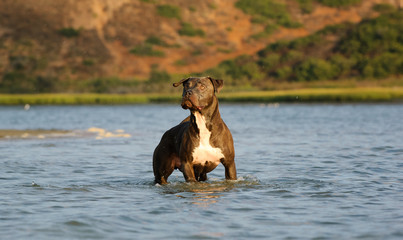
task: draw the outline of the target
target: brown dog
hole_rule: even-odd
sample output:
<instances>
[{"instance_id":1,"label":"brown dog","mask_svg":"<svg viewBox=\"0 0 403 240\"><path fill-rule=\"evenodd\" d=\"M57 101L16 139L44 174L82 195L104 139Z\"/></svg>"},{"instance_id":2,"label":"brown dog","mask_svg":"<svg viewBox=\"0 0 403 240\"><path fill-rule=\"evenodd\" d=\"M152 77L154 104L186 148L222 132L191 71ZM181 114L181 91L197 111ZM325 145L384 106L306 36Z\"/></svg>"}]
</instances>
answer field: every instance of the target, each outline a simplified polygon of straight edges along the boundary
<instances>
[{"instance_id":1,"label":"brown dog","mask_svg":"<svg viewBox=\"0 0 403 240\"><path fill-rule=\"evenodd\" d=\"M179 169L183 174L186 182L203 181L207 180L207 173L216 168L221 161L225 168L225 178L231 180L236 180L236 169L234 159L234 147L231 133L226 125L221 118L218 106L218 100L215 94L219 92L223 85L223 80L218 80L207 77L196 78L192 77L173 84L175 88L183 83L182 108L190 110L190 116L184 120L178 125L165 132L159 144L154 151L153 160L153 167L155 179L155 183L166 184L168 178L175 169Z\"/></svg>"}]
</instances>

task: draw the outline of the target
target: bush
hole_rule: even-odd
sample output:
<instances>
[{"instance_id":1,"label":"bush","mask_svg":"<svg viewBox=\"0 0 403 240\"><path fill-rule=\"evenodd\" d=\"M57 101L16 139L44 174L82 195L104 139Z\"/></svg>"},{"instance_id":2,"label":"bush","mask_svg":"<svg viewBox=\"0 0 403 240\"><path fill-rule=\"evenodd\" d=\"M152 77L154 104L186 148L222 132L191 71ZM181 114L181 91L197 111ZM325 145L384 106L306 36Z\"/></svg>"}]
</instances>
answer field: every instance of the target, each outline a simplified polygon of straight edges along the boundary
<instances>
[{"instance_id":1,"label":"bush","mask_svg":"<svg viewBox=\"0 0 403 240\"><path fill-rule=\"evenodd\" d=\"M167 47L168 45L167 43L158 37L156 36L149 36L145 41L146 44L155 45Z\"/></svg>"},{"instance_id":2,"label":"bush","mask_svg":"<svg viewBox=\"0 0 403 240\"><path fill-rule=\"evenodd\" d=\"M171 80L171 76L164 70L158 70L157 67L152 67L149 77L148 82L151 83L159 83L170 82Z\"/></svg>"},{"instance_id":3,"label":"bush","mask_svg":"<svg viewBox=\"0 0 403 240\"><path fill-rule=\"evenodd\" d=\"M293 63L293 62L301 60L304 56L304 53L296 50L290 50L284 54L283 55L281 58L281 62L289 63L289 62Z\"/></svg>"},{"instance_id":4,"label":"bush","mask_svg":"<svg viewBox=\"0 0 403 240\"><path fill-rule=\"evenodd\" d=\"M312 0L298 0L299 6L302 12L302 13L307 14L311 13L313 10Z\"/></svg>"},{"instance_id":5,"label":"bush","mask_svg":"<svg viewBox=\"0 0 403 240\"><path fill-rule=\"evenodd\" d=\"M362 1L360 0L315 0L318 2L324 5L331 7L339 7L348 6L360 3Z\"/></svg>"},{"instance_id":6,"label":"bush","mask_svg":"<svg viewBox=\"0 0 403 240\"><path fill-rule=\"evenodd\" d=\"M205 36L205 32L201 29L195 29L192 24L184 22L183 24L182 22L182 28L178 30L178 32L180 35L191 36L198 36L203 37Z\"/></svg>"},{"instance_id":7,"label":"bush","mask_svg":"<svg viewBox=\"0 0 403 240\"><path fill-rule=\"evenodd\" d=\"M403 12L397 12L387 15L382 15L375 19L367 20L362 22L352 29L343 37L338 42L335 50L340 52L348 56L363 55L373 56L388 52L401 51L398 49L403 49L403 26L401 23L403 20Z\"/></svg>"},{"instance_id":8,"label":"bush","mask_svg":"<svg viewBox=\"0 0 403 240\"><path fill-rule=\"evenodd\" d=\"M181 19L180 12L180 8L176 6L167 4L165 5L161 5L157 6L157 11L158 15L163 16L161 17L171 18L175 18L180 20Z\"/></svg>"},{"instance_id":9,"label":"bush","mask_svg":"<svg viewBox=\"0 0 403 240\"><path fill-rule=\"evenodd\" d=\"M274 74L276 78L284 80L288 79L291 76L292 72L292 68L288 66L283 66L285 67L282 67L276 70L275 74Z\"/></svg>"},{"instance_id":10,"label":"bush","mask_svg":"<svg viewBox=\"0 0 403 240\"><path fill-rule=\"evenodd\" d=\"M251 37L255 39L259 39L267 37L278 29L278 26L274 24L267 24L264 29L265 30L261 32L253 35Z\"/></svg>"},{"instance_id":11,"label":"bush","mask_svg":"<svg viewBox=\"0 0 403 240\"><path fill-rule=\"evenodd\" d=\"M321 59L314 58L310 58L300 63L295 66L294 70L296 78L299 81L307 81L324 80L328 80L333 78L336 74L336 72L332 65L326 61Z\"/></svg>"},{"instance_id":12,"label":"bush","mask_svg":"<svg viewBox=\"0 0 403 240\"><path fill-rule=\"evenodd\" d=\"M331 55L330 62L332 64L335 71L335 76L338 77L344 77L348 76L348 75L355 64L356 63L354 59L344 57L344 56L340 54L336 54L332 56Z\"/></svg>"},{"instance_id":13,"label":"bush","mask_svg":"<svg viewBox=\"0 0 403 240\"><path fill-rule=\"evenodd\" d=\"M395 11L396 9L393 5L387 4L377 4L373 6L373 10L381 13L389 13Z\"/></svg>"},{"instance_id":14,"label":"bush","mask_svg":"<svg viewBox=\"0 0 403 240\"><path fill-rule=\"evenodd\" d=\"M148 44L143 44L135 47L130 50L130 53L141 56L149 56L164 57L165 55L165 53L161 51L155 50L154 51L152 45Z\"/></svg>"},{"instance_id":15,"label":"bush","mask_svg":"<svg viewBox=\"0 0 403 240\"><path fill-rule=\"evenodd\" d=\"M59 30L58 31L59 34L65 37L69 38L78 37L80 34L80 30L78 30L70 27L68 28L63 28Z\"/></svg>"},{"instance_id":16,"label":"bush","mask_svg":"<svg viewBox=\"0 0 403 240\"><path fill-rule=\"evenodd\" d=\"M291 21L289 14L285 5L272 0L258 0L260 1L252 0L238 0L235 4L236 7L240 9L247 14L252 15L252 22L257 23L268 23L267 19L268 20L272 20L274 24L275 23L281 25L285 27L299 27L300 25Z\"/></svg>"},{"instance_id":17,"label":"bush","mask_svg":"<svg viewBox=\"0 0 403 240\"><path fill-rule=\"evenodd\" d=\"M55 84L57 81L58 80L53 78L41 76L37 76L34 81L35 92L40 93L49 93L53 92L55 88Z\"/></svg>"},{"instance_id":18,"label":"bush","mask_svg":"<svg viewBox=\"0 0 403 240\"><path fill-rule=\"evenodd\" d=\"M25 74L21 72L16 71L14 72L9 72L5 74L4 75L1 82L0 83L0 92L5 93L30 93L34 92L34 85L32 79L29 79Z\"/></svg>"},{"instance_id":19,"label":"bush","mask_svg":"<svg viewBox=\"0 0 403 240\"><path fill-rule=\"evenodd\" d=\"M301 49L318 45L320 43L324 40L323 37L318 34L313 34L306 37L299 38L289 42L288 47L291 49Z\"/></svg>"},{"instance_id":20,"label":"bush","mask_svg":"<svg viewBox=\"0 0 403 240\"><path fill-rule=\"evenodd\" d=\"M28 76L22 72L16 71L14 72L9 72L5 74L0 82L0 92L5 93L46 93L54 91L55 83L58 80L52 78L40 76L32 77L34 76Z\"/></svg>"},{"instance_id":21,"label":"bush","mask_svg":"<svg viewBox=\"0 0 403 240\"><path fill-rule=\"evenodd\" d=\"M271 0L261 0L257 1L253 0L240 0L235 3L235 6L239 8L246 13L252 15L258 15L265 18L270 19L279 19L283 17L284 15L288 15L285 5L277 3Z\"/></svg>"},{"instance_id":22,"label":"bush","mask_svg":"<svg viewBox=\"0 0 403 240\"><path fill-rule=\"evenodd\" d=\"M367 60L367 64L365 64L362 70L364 77L368 77L383 78L387 77L391 74L400 74L402 73L401 66L403 66L403 59L400 54L385 53L381 55L371 59Z\"/></svg>"},{"instance_id":23,"label":"bush","mask_svg":"<svg viewBox=\"0 0 403 240\"><path fill-rule=\"evenodd\" d=\"M280 62L280 55L276 53L274 53L259 59L258 62L259 65L263 71L267 72L271 70L277 66Z\"/></svg>"}]
</instances>

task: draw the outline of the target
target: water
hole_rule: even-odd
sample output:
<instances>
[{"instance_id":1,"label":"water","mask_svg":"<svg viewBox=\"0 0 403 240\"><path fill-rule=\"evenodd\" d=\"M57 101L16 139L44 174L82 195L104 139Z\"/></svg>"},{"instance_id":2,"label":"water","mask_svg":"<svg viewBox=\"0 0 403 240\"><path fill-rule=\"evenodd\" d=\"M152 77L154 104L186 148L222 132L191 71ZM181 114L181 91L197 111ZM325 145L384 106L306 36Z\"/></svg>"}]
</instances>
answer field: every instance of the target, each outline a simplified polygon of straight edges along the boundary
<instances>
[{"instance_id":1,"label":"water","mask_svg":"<svg viewBox=\"0 0 403 240\"><path fill-rule=\"evenodd\" d=\"M220 166L209 174L207 183L185 184L182 175L178 170L169 178L170 184L163 186L154 186L151 162L153 151L163 132L186 117L188 112L175 105L99 106L32 106L28 112L21 107L0 107L0 129L46 129L69 130L73 132L55 136L50 135L32 136L25 139L19 137L0 140L0 239L403 239L403 105L256 105L222 105L220 110L234 137L239 180L231 182L224 181L224 168ZM100 130L93 132L87 130L94 127L104 129ZM107 136L107 132L116 134Z\"/></svg>"}]
</instances>

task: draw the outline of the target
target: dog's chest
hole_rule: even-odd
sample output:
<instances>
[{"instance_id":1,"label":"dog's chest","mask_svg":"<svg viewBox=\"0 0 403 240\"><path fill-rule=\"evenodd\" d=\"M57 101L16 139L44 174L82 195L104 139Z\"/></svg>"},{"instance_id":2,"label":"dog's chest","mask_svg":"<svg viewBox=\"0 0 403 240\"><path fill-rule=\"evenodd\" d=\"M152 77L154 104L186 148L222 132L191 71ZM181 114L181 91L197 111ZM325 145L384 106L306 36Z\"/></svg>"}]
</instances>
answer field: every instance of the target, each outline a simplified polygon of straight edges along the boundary
<instances>
[{"instance_id":1,"label":"dog's chest","mask_svg":"<svg viewBox=\"0 0 403 240\"><path fill-rule=\"evenodd\" d=\"M210 145L210 140L211 132L207 129L204 117L200 113L196 112L195 115L196 119L196 123L198 127L199 131L199 145L194 149L192 154L193 158L193 164L202 165L210 164L213 165L219 165L220 161L224 156L220 148L215 148Z\"/></svg>"}]
</instances>

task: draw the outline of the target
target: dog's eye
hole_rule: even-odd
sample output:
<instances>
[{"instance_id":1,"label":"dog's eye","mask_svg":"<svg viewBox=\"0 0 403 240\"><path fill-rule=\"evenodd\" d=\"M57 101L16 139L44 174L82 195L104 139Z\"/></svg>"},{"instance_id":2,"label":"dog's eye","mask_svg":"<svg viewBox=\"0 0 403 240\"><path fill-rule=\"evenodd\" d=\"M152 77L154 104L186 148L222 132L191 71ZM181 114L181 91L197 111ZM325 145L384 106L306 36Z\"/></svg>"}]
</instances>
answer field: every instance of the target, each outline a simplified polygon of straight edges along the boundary
<instances>
[{"instance_id":1,"label":"dog's eye","mask_svg":"<svg viewBox=\"0 0 403 240\"><path fill-rule=\"evenodd\" d=\"M203 84L201 84L200 87L201 90L203 90L207 87Z\"/></svg>"}]
</instances>

